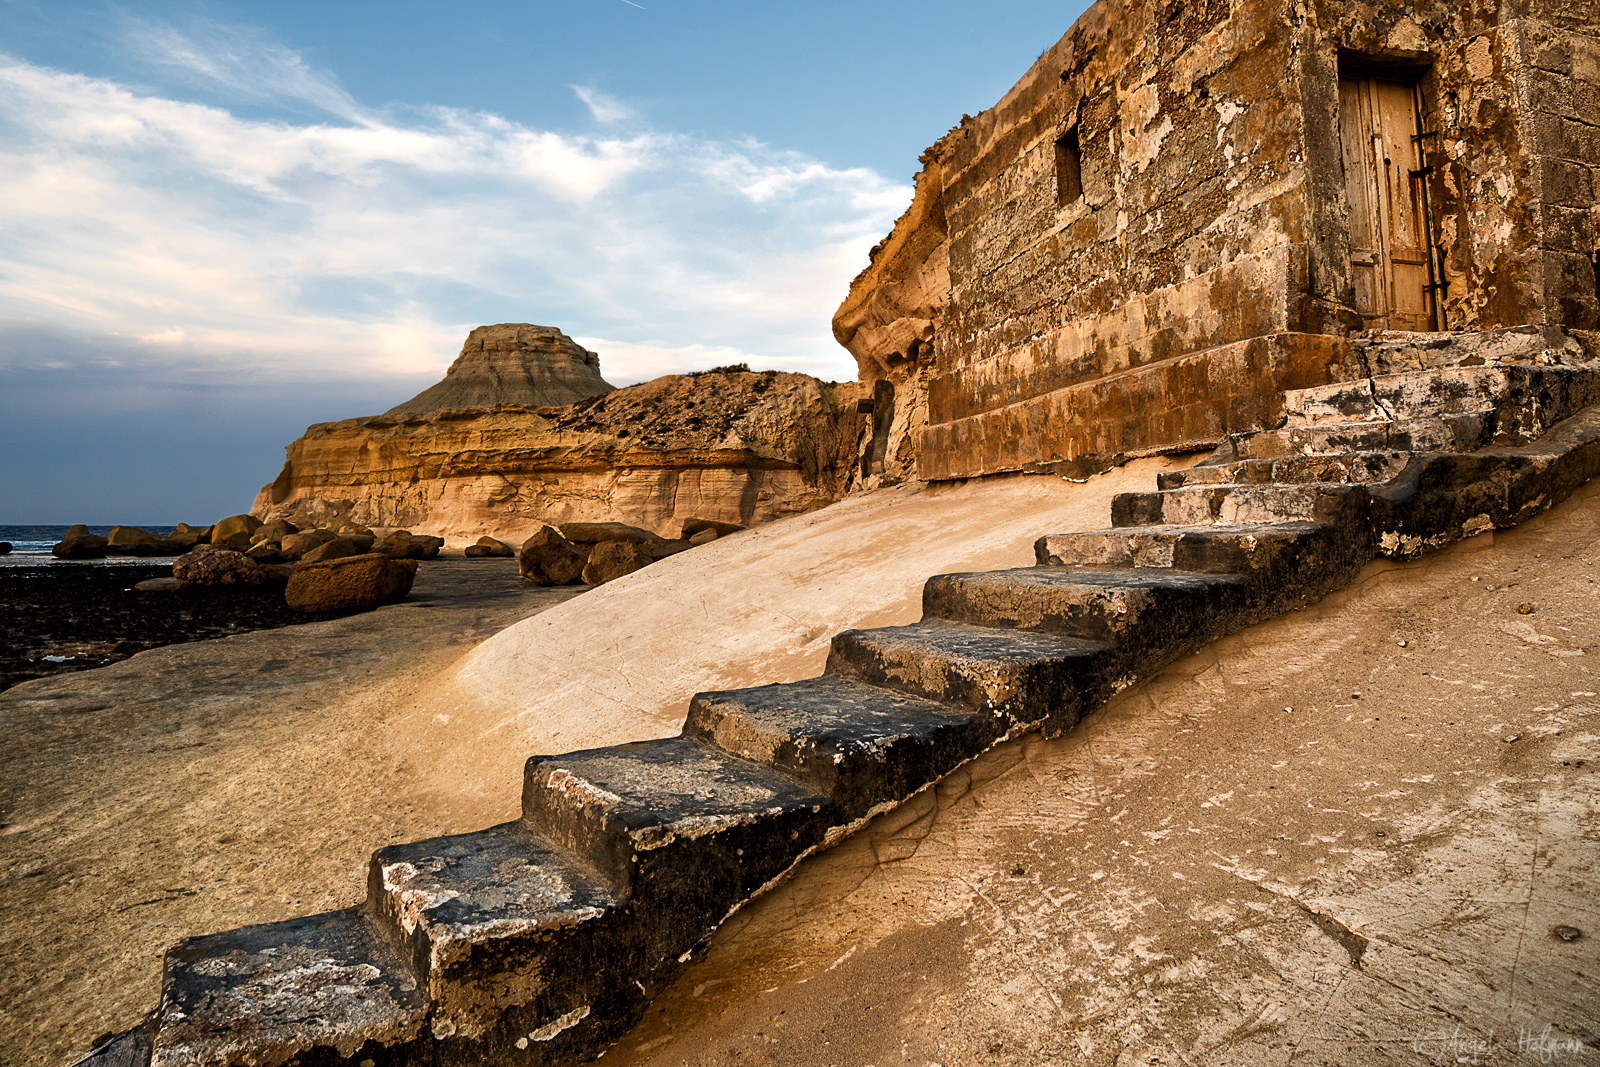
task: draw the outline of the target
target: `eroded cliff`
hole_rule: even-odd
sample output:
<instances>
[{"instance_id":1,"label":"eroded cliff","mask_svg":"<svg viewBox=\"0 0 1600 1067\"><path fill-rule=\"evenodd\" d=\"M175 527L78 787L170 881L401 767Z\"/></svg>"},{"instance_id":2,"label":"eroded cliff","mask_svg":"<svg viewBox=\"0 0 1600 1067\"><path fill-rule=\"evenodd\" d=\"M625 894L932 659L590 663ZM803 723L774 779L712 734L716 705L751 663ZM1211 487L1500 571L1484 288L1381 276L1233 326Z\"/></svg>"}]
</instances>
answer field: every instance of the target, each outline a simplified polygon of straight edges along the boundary
<instances>
[{"instance_id":1,"label":"eroded cliff","mask_svg":"<svg viewBox=\"0 0 1600 1067\"><path fill-rule=\"evenodd\" d=\"M287 460L277 480L262 489L251 511L257 515L322 527L347 519L371 527L407 527L455 539L489 534L516 543L543 523L622 521L676 538L687 518L711 519L748 526L829 504L846 493L871 418L856 409L867 388L859 383L828 384L803 374L733 370L663 377L563 407L506 404L412 414L400 413L314 425L287 449Z\"/></svg>"}]
</instances>

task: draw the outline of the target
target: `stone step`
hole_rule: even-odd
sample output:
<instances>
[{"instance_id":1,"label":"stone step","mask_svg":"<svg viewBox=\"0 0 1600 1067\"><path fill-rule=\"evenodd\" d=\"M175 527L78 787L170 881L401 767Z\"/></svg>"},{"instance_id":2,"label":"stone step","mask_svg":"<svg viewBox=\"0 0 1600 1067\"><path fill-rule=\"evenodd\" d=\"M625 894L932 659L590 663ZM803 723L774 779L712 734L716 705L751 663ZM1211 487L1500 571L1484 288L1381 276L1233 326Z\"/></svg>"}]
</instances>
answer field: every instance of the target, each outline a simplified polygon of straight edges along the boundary
<instances>
[{"instance_id":1,"label":"stone step","mask_svg":"<svg viewBox=\"0 0 1600 1067\"><path fill-rule=\"evenodd\" d=\"M1380 421L1402 421L1476 414L1495 426L1495 435L1506 440L1525 441L1537 436L1555 422L1596 399L1593 370L1561 366L1490 364L1386 375L1286 392L1283 404L1289 428Z\"/></svg>"},{"instance_id":2,"label":"stone step","mask_svg":"<svg viewBox=\"0 0 1600 1067\"><path fill-rule=\"evenodd\" d=\"M474 832L391 846L375 851L369 866L369 911L409 956L412 969L431 1004L431 1033L510 1052L517 1042L542 1044L549 1053L564 1045L591 1045L607 1019L627 1017L630 1005L620 1004L597 961L626 956L632 930L623 899L593 867L538 835L521 820Z\"/></svg>"},{"instance_id":3,"label":"stone step","mask_svg":"<svg viewBox=\"0 0 1600 1067\"><path fill-rule=\"evenodd\" d=\"M854 822L881 805L899 802L986 748L994 739L994 731L973 710L869 685L843 675L826 675L801 681L732 691L699 693L692 699L683 735L713 744L742 758L765 764L794 777L828 798L841 822Z\"/></svg>"},{"instance_id":4,"label":"stone step","mask_svg":"<svg viewBox=\"0 0 1600 1067\"><path fill-rule=\"evenodd\" d=\"M1358 362L1371 374L1399 373L1475 364L1539 364L1582 363L1586 357L1580 344L1562 329L1535 326L1524 326L1469 333L1377 331L1350 338Z\"/></svg>"},{"instance_id":5,"label":"stone step","mask_svg":"<svg viewBox=\"0 0 1600 1067\"><path fill-rule=\"evenodd\" d=\"M1494 418L1487 413L1427 418L1355 422L1316 426L1293 426L1229 436L1213 457L1218 462L1356 453L1393 452L1469 452L1488 445L1494 439Z\"/></svg>"},{"instance_id":6,"label":"stone step","mask_svg":"<svg viewBox=\"0 0 1600 1067\"><path fill-rule=\"evenodd\" d=\"M1204 485L1150 492L1118 494L1112 501L1112 526L1119 527L1221 525L1296 522L1328 523L1354 531L1360 530L1369 493L1364 485L1325 483L1291 485Z\"/></svg>"},{"instance_id":7,"label":"stone step","mask_svg":"<svg viewBox=\"0 0 1600 1067\"><path fill-rule=\"evenodd\" d=\"M160 1024L152 1045L153 1067L206 1064L359 1061L392 1062L386 1047L415 1040L423 1034L429 1007L408 962L363 909L353 908L186 939L167 952Z\"/></svg>"},{"instance_id":8,"label":"stone step","mask_svg":"<svg viewBox=\"0 0 1600 1067\"><path fill-rule=\"evenodd\" d=\"M1162 490L1205 485L1312 484L1317 483L1362 484L1387 481L1399 475L1414 453L1397 451L1381 451L1290 456L1278 458L1238 460L1224 463L1207 462L1192 467L1157 473L1157 486Z\"/></svg>"},{"instance_id":9,"label":"stone step","mask_svg":"<svg viewBox=\"0 0 1600 1067\"><path fill-rule=\"evenodd\" d=\"M929 579L924 588L924 611L927 616L980 626L1054 632L1098 642L1122 642L1133 629L1154 626L1164 617L1234 610L1250 585L1239 575L1192 573L1169 570L1092 569L1057 567L1033 567L999 571L939 575Z\"/></svg>"},{"instance_id":10,"label":"stone step","mask_svg":"<svg viewBox=\"0 0 1600 1067\"><path fill-rule=\"evenodd\" d=\"M1284 569L1305 563L1309 545L1331 542L1337 532L1327 523L1294 523L1187 526L1143 526L1045 535L1035 543L1036 561L1040 567L1063 566L1102 568L1166 569L1199 573L1279 576Z\"/></svg>"},{"instance_id":11,"label":"stone step","mask_svg":"<svg viewBox=\"0 0 1600 1067\"><path fill-rule=\"evenodd\" d=\"M1070 727L1103 696L1110 677L1110 646L1058 633L1031 632L976 626L935 618L904 626L842 632L833 639L826 672L881 687L972 709L984 720L982 730L999 739L1021 728L1037 726L1052 735Z\"/></svg>"},{"instance_id":12,"label":"stone step","mask_svg":"<svg viewBox=\"0 0 1600 1067\"><path fill-rule=\"evenodd\" d=\"M808 849L821 842L832 818L827 797L790 776L697 739L679 736L553 756L535 756L526 763L523 797L524 817L534 829L591 863L639 908L651 910L651 944L684 936L690 949L734 907L783 872Z\"/></svg>"}]
</instances>

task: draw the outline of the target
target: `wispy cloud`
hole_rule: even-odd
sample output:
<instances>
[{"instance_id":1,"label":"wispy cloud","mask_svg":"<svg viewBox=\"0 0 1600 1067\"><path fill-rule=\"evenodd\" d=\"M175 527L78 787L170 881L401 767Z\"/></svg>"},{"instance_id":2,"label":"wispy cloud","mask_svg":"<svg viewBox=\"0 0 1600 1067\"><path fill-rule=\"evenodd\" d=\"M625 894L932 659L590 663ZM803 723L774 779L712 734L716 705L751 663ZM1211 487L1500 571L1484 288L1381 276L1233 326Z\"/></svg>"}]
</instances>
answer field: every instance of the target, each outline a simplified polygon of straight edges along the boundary
<instances>
[{"instance_id":1,"label":"wispy cloud","mask_svg":"<svg viewBox=\"0 0 1600 1067\"><path fill-rule=\"evenodd\" d=\"M223 105L186 102L0 56L0 317L128 340L157 363L215 379L344 380L443 371L468 328L486 321L527 320L561 326L601 352L604 371L614 382L738 360L835 376L852 374L851 360L831 340L827 321L866 254L908 200L910 189L867 170L838 168L754 142L726 143L642 128L598 137L543 131L475 110L365 108L296 53L247 31L207 25L179 30L146 24L135 37L142 55L241 102L285 98L319 110L303 120L245 118ZM597 120L610 125L631 116L627 108L589 88L573 87ZM0 375L36 356L0 346Z\"/></svg>"},{"instance_id":2,"label":"wispy cloud","mask_svg":"<svg viewBox=\"0 0 1600 1067\"><path fill-rule=\"evenodd\" d=\"M599 122L609 124L632 118L634 114L632 110L609 96L589 87L574 85L571 87L574 93L590 110L594 118Z\"/></svg>"}]
</instances>

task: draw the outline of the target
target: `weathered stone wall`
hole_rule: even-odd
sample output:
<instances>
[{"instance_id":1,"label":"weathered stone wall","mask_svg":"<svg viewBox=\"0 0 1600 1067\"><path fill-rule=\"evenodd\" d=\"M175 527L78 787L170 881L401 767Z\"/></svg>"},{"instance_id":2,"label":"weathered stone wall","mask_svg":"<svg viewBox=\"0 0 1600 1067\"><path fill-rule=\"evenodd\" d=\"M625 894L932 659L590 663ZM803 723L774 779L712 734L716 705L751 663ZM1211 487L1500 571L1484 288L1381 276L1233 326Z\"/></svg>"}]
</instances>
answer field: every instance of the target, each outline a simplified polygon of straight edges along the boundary
<instances>
[{"instance_id":1,"label":"weathered stone wall","mask_svg":"<svg viewBox=\"0 0 1600 1067\"><path fill-rule=\"evenodd\" d=\"M1595 328L1596 117L1600 112L1598 33L1594 3L1306 0L1099 0L992 109L964 121L924 155L914 203L855 284L835 319L835 334L856 356L863 376L895 383L900 467L927 479L947 479L1018 470L1090 470L1122 455L1202 447L1224 434L1276 421L1282 391L1325 382L1349 332L1359 328L1350 263L1350 212L1339 130L1339 76L1364 69L1419 82L1424 152L1445 330L1538 323ZM1075 137L1082 196L1061 196L1058 140Z\"/></svg>"}]
</instances>

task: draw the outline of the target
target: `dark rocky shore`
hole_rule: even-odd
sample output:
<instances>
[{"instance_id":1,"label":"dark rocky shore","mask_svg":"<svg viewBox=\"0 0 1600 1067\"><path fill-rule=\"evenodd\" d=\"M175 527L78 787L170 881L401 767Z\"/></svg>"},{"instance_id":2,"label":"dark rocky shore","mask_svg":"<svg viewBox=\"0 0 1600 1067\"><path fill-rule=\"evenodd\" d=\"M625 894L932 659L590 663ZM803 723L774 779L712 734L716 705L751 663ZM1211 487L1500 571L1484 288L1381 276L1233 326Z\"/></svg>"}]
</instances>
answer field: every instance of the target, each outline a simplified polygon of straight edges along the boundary
<instances>
[{"instance_id":1,"label":"dark rocky shore","mask_svg":"<svg viewBox=\"0 0 1600 1067\"><path fill-rule=\"evenodd\" d=\"M133 584L149 578L172 576L171 564L142 564L9 567L0 570L0 665L0 691L27 680L103 666L155 647L332 618L343 613L308 613L289 609L280 588L231 586L218 588L195 587L152 593L136 591Z\"/></svg>"}]
</instances>

